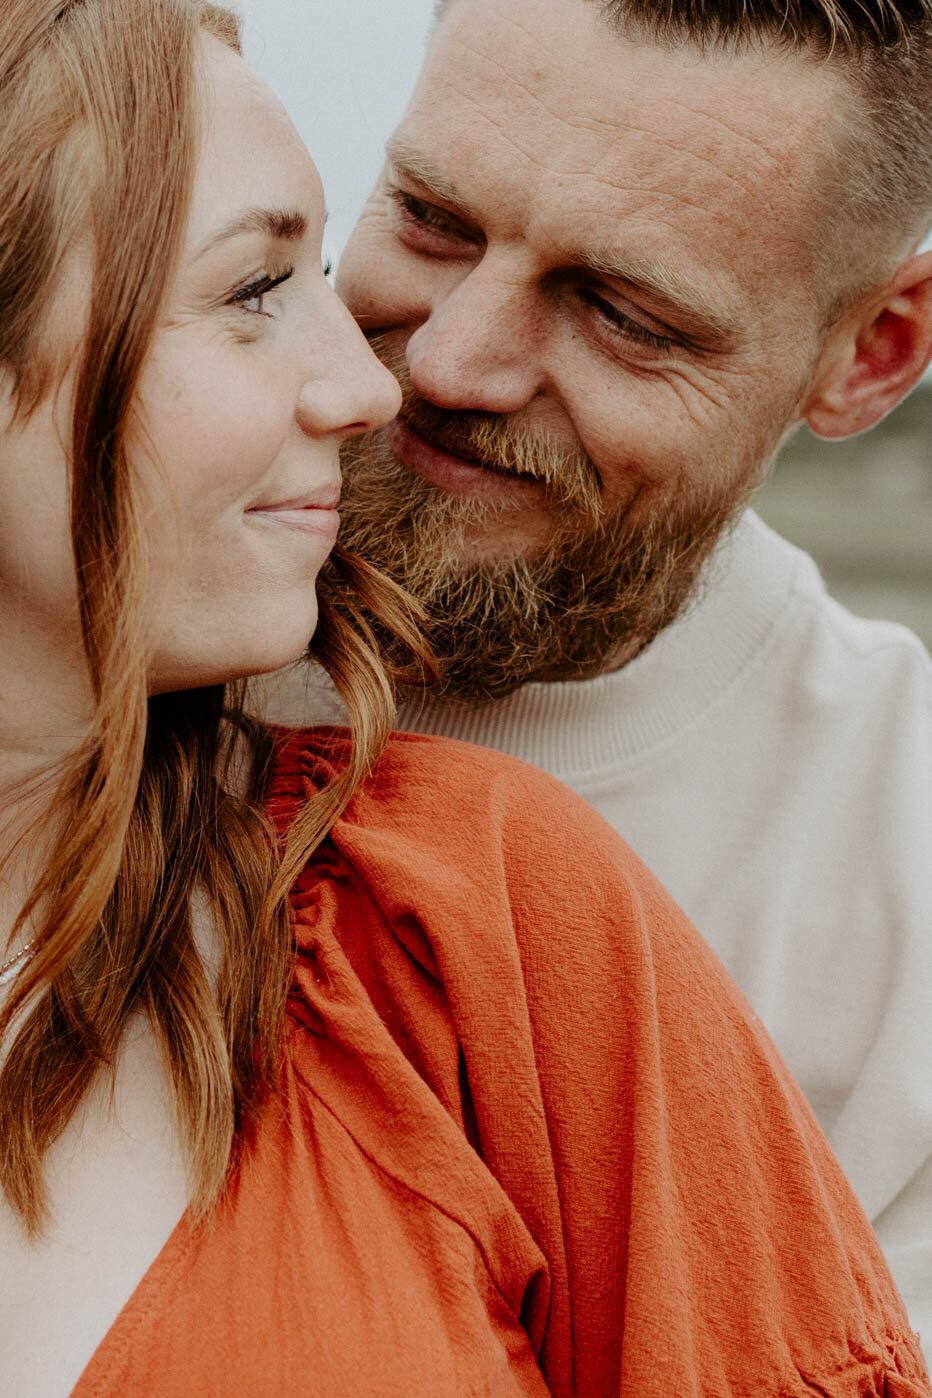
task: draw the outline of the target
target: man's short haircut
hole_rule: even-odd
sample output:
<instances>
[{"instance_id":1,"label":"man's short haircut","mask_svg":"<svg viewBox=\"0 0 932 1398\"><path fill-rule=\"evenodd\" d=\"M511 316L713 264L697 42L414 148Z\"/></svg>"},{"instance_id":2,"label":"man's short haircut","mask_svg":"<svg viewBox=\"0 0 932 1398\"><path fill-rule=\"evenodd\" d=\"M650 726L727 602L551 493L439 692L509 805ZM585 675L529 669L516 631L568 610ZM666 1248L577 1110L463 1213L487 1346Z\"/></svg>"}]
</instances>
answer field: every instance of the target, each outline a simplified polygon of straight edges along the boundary
<instances>
[{"instance_id":1,"label":"man's short haircut","mask_svg":"<svg viewBox=\"0 0 932 1398\"><path fill-rule=\"evenodd\" d=\"M684 45L742 53L769 45L829 65L847 81L851 91L851 117L837 151L840 188L826 192L830 203L839 198L848 209L847 230L874 231L873 245L881 244L897 259L919 242L932 226L932 0L583 0L596 5L606 20L621 32L673 47ZM438 0L436 15L443 14L453 0Z\"/></svg>"}]
</instances>

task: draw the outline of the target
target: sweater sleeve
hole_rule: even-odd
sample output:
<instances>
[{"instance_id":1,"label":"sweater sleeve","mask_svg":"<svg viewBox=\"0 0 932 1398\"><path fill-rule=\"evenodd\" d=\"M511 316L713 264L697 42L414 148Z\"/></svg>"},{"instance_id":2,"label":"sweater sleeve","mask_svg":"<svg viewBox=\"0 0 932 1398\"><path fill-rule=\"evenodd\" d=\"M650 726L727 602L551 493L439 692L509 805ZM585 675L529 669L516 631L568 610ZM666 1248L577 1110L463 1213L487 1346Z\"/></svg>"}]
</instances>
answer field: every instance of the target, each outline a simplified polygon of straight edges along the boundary
<instances>
[{"instance_id":1,"label":"sweater sleeve","mask_svg":"<svg viewBox=\"0 0 932 1398\"><path fill-rule=\"evenodd\" d=\"M923 1359L875 1239L805 1103L755 1015L686 919L624 843L582 802L534 768L457 744L409 737L392 742L374 781L358 797L331 837L351 879L364 888L404 960L439 992L453 1035L432 1034L413 1015L407 973L389 974L390 955L377 942L347 948L377 1007L415 1066L457 1117L547 1258L551 1290L527 1298L523 1320L552 1392L582 1398L745 1398L749 1395L916 1398L930 1393Z\"/></svg>"}]
</instances>

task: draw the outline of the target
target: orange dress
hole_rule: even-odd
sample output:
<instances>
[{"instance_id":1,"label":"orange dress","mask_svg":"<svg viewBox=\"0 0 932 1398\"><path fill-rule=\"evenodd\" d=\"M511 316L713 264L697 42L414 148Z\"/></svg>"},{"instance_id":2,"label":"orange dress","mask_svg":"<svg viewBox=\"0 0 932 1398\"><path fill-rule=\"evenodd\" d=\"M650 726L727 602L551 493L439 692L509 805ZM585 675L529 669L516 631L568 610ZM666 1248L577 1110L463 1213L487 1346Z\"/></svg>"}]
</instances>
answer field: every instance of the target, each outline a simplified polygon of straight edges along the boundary
<instances>
[{"instance_id":1,"label":"orange dress","mask_svg":"<svg viewBox=\"0 0 932 1398\"><path fill-rule=\"evenodd\" d=\"M930 1395L923 1359L874 1238L804 1102L750 1008L675 905L625 845L578 799L535 769L461 744L399 736L299 882L293 898L296 953L282 1081L213 1227L195 1230L183 1219L84 1371L74 1398L528 1398L778 1398ZM281 829L345 754L345 737L333 730L284 735L269 808Z\"/></svg>"}]
</instances>

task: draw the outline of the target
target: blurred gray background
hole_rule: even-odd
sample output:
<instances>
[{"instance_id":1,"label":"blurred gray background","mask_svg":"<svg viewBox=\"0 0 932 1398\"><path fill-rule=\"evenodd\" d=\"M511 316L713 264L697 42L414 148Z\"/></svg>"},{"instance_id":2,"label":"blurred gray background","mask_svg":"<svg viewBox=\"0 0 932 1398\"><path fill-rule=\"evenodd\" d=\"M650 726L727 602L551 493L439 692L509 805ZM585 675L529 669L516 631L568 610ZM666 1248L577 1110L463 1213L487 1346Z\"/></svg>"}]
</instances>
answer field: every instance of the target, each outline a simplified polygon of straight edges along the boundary
<instances>
[{"instance_id":1,"label":"blurred gray background","mask_svg":"<svg viewBox=\"0 0 932 1398\"><path fill-rule=\"evenodd\" d=\"M932 380L927 380L881 427L863 437L840 443L821 443L803 428L789 443L757 502L767 522L814 555L835 595L859 614L899 620L912 628L932 647ZM246 20L246 55L283 99L322 172L330 211L325 250L335 261L380 165L383 141L400 115L420 62L433 0L240 0L238 7Z\"/></svg>"},{"instance_id":2,"label":"blurred gray background","mask_svg":"<svg viewBox=\"0 0 932 1398\"><path fill-rule=\"evenodd\" d=\"M773 527L814 555L833 594L859 615L899 620L918 633L932 650L932 385L927 378L885 422L866 435L838 443L822 442L802 428L783 451L773 474L756 501L758 510Z\"/></svg>"}]
</instances>

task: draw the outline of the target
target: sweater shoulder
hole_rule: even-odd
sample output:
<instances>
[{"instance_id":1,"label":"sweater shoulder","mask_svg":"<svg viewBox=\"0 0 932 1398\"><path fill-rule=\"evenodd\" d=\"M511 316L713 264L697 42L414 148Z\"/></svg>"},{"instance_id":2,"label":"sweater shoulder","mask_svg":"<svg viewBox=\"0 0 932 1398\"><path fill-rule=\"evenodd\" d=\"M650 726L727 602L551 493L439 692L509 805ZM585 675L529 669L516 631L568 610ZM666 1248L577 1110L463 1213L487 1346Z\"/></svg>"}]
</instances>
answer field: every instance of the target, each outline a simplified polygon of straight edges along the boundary
<instances>
[{"instance_id":1,"label":"sweater shoulder","mask_svg":"<svg viewBox=\"0 0 932 1398\"><path fill-rule=\"evenodd\" d=\"M664 889L630 847L590 805L557 780L520 760L450 739L401 734L393 736L376 767L332 829L327 844L393 928L431 927L433 937L462 952L478 928L529 963L552 956L555 940L587 962L610 945L650 957L649 942L656 941L669 952L675 946L693 963L713 961L711 954ZM285 734L268 808L282 833L310 796L346 765L351 739L346 729L312 729ZM310 880L321 859L316 855L306 875Z\"/></svg>"},{"instance_id":2,"label":"sweater shoulder","mask_svg":"<svg viewBox=\"0 0 932 1398\"><path fill-rule=\"evenodd\" d=\"M530 840L535 847L558 845L563 851L578 842L588 850L605 843L613 847L623 843L592 807L555 778L524 761L459 740L415 734L394 733L370 776L362 783L341 820L352 825L397 832L429 848L495 844L507 828L510 841ZM352 738L346 728L314 728L279 732L278 761L270 795L272 805L290 795L305 801L312 788L320 788L345 768L350 756Z\"/></svg>"}]
</instances>

